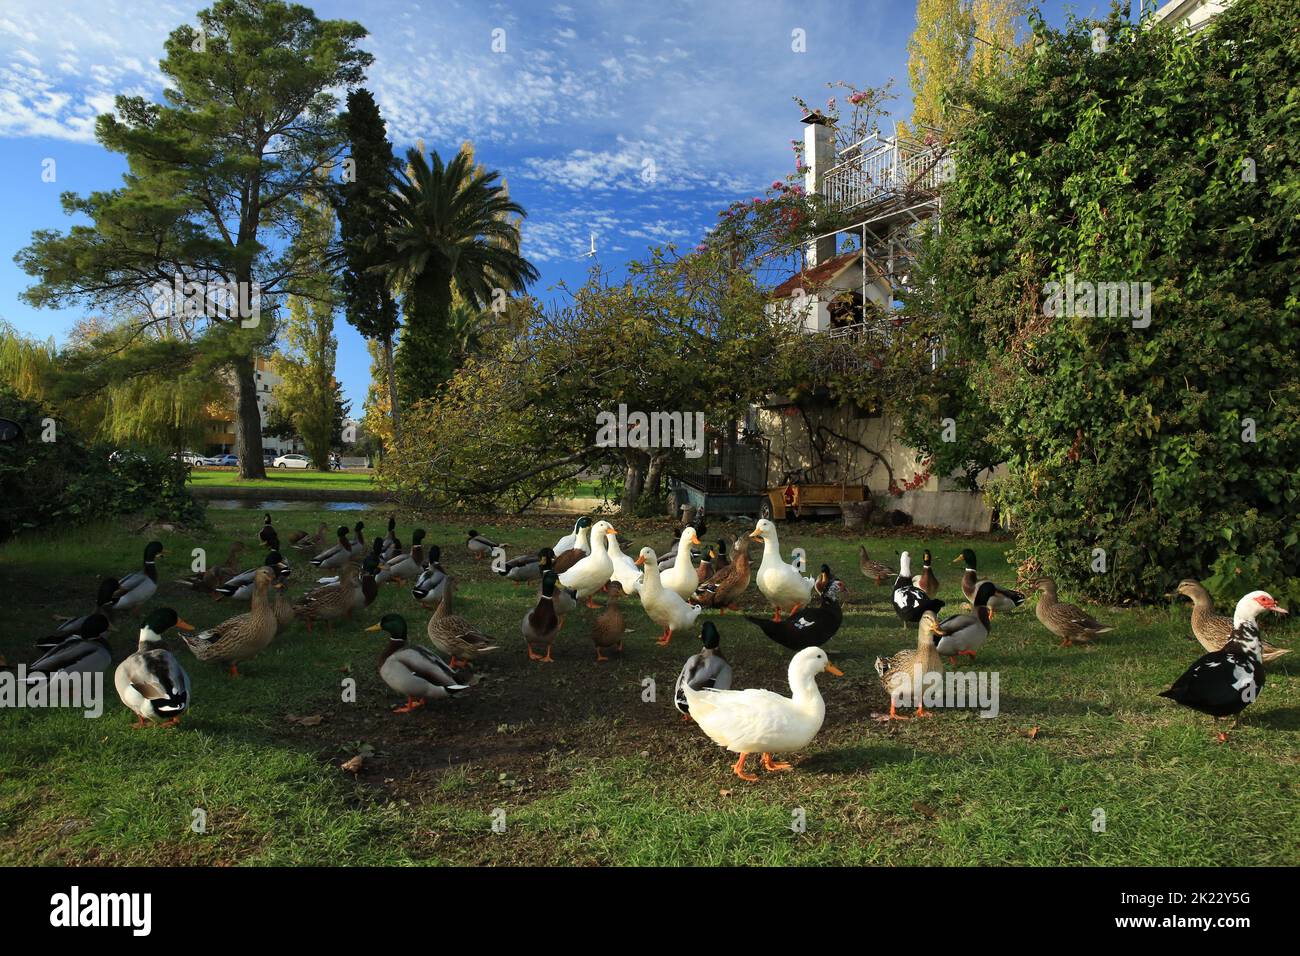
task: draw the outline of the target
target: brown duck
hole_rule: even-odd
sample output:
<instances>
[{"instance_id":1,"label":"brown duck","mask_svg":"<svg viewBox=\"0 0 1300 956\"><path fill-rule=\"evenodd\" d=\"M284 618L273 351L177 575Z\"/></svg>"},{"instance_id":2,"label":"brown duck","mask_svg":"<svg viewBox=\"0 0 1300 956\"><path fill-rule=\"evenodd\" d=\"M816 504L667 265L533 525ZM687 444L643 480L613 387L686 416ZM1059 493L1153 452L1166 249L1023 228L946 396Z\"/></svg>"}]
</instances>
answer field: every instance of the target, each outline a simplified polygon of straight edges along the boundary
<instances>
[{"instance_id":1,"label":"brown duck","mask_svg":"<svg viewBox=\"0 0 1300 956\"><path fill-rule=\"evenodd\" d=\"M1196 640L1209 652L1219 651L1227 644L1233 629L1233 618L1215 614L1213 600L1208 591L1197 581L1189 578L1181 581L1175 592L1190 599L1193 603L1191 622L1192 630ZM1261 656L1264 663L1273 661L1289 652L1290 648L1281 648L1261 640Z\"/></svg>"},{"instance_id":2,"label":"brown duck","mask_svg":"<svg viewBox=\"0 0 1300 956\"><path fill-rule=\"evenodd\" d=\"M269 593L272 587L282 588L275 571L269 567L260 567L255 573L250 612L232 618L217 626L193 635L182 632L181 638L199 660L228 664L231 677L238 677L237 663L249 660L266 648L276 636L278 624Z\"/></svg>"},{"instance_id":3,"label":"brown duck","mask_svg":"<svg viewBox=\"0 0 1300 956\"><path fill-rule=\"evenodd\" d=\"M929 598L937 597L939 590L939 581L932 568L932 555L929 549L924 549L923 554L923 569L921 574L913 578L913 584L922 589Z\"/></svg>"},{"instance_id":4,"label":"brown duck","mask_svg":"<svg viewBox=\"0 0 1300 956\"><path fill-rule=\"evenodd\" d=\"M445 586L443 599L429 621L427 628L427 634L431 643L450 658L449 665L455 668L469 663L480 655L498 649L491 638L479 631L463 617L452 613L452 599L456 579L448 575Z\"/></svg>"},{"instance_id":5,"label":"brown duck","mask_svg":"<svg viewBox=\"0 0 1300 956\"><path fill-rule=\"evenodd\" d=\"M892 583L897 578L897 571L884 564L870 558L865 547L860 544L859 551L859 566L862 573L866 578L873 581L878 586L888 582Z\"/></svg>"},{"instance_id":6,"label":"brown duck","mask_svg":"<svg viewBox=\"0 0 1300 956\"><path fill-rule=\"evenodd\" d=\"M752 576L752 570L749 555L749 536L742 536L736 540L731 563L712 577L709 581L697 588L692 597L693 602L703 607L710 608L737 610L736 602L749 586Z\"/></svg>"},{"instance_id":7,"label":"brown duck","mask_svg":"<svg viewBox=\"0 0 1300 956\"><path fill-rule=\"evenodd\" d=\"M603 653L603 649L615 648L622 653L625 627L624 617L618 603L623 596L621 584L615 581L608 584L608 598L605 608L592 624L591 636L596 650L596 662L603 662L609 660Z\"/></svg>"},{"instance_id":8,"label":"brown duck","mask_svg":"<svg viewBox=\"0 0 1300 956\"><path fill-rule=\"evenodd\" d=\"M1113 630L1112 626L1105 625L1097 621L1081 609L1071 604L1060 602L1057 598L1057 585L1051 577L1040 577L1029 585L1043 593L1035 609L1036 616L1047 629L1062 639L1061 647L1067 647L1077 643L1091 643L1096 636Z\"/></svg>"}]
</instances>

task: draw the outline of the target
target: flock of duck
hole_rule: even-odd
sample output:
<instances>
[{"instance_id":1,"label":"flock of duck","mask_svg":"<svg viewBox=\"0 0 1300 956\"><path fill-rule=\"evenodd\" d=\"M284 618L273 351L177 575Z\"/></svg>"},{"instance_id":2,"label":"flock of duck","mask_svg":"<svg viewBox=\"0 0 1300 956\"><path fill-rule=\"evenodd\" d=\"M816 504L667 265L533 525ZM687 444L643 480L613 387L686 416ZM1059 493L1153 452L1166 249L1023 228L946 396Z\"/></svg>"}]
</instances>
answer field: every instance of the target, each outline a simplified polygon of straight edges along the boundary
<instances>
[{"instance_id":1,"label":"flock of duck","mask_svg":"<svg viewBox=\"0 0 1300 956\"><path fill-rule=\"evenodd\" d=\"M566 620L581 604L596 611L588 628L598 663L624 647L623 598L635 598L661 632L657 643L667 647L675 634L693 631L704 609L733 610L752 582L773 610L772 617L743 615L773 641L794 653L788 668L790 697L759 689L732 689L733 672L713 619L699 623L700 650L683 665L674 690L674 706L717 744L739 755L732 770L744 780L758 779L744 768L753 753L768 772L792 769L773 755L800 752L822 727L826 708L815 679L823 672L840 675L823 648L841 627L846 586L825 563L815 576L806 575L803 552L786 561L774 522L761 518L750 533L704 546L695 527L683 527L661 557L648 545L631 558L612 523L583 516L554 545L508 560L505 546L470 529L465 544L469 556L516 585L536 583L536 600L519 626L529 660L547 664ZM367 629L388 636L376 667L382 681L407 700L393 711L400 714L467 691L475 684L474 662L500 644L452 608L456 579L444 569L438 545L424 545L425 530L414 529L409 549L402 545L390 518L386 535L366 544L363 522L338 528L332 543L322 522L315 534L295 530L287 541L321 575L312 588L292 601L285 593L291 571L269 512L257 534L266 558L254 567L241 568L244 544L236 541L221 564L187 576L180 583L220 600L250 603L250 610L199 631L166 606L143 611L158 589L159 541L145 545L141 570L101 581L93 612L61 621L53 633L37 642L41 654L28 668L28 681L48 680L51 675L102 672L113 664L107 635L115 618L128 613L141 619L137 650L116 666L113 682L121 700L138 718L133 726L176 725L191 702L190 677L163 640L172 627L195 658L227 667L232 676L296 621L329 627L371 605L383 584L410 585L414 601L433 612L426 627L427 645L411 642L405 616L391 612ZM976 655L991 635L993 616L1021 608L1027 596L979 575L975 552L967 547L953 561L965 564L960 586L969 610L944 617L931 551L924 550L922 571L914 576L909 552L902 551L897 572L859 548L859 566L866 581L891 588L892 606L902 626L917 625L916 645L874 662L891 707L879 720L908 719L898 708L914 705L916 717L930 716L918 693L927 678ZM1264 686L1264 664L1288 652L1261 640L1257 618L1262 612L1287 613L1268 593L1254 590L1239 601L1232 619L1216 615L1208 591L1189 578L1176 590L1193 601L1192 630L1206 652L1162 696L1217 718L1238 717ZM1032 577L1025 588L1041 592L1035 616L1065 646L1088 643L1113 629L1059 598L1052 578ZM762 542L762 557L755 572L749 560L750 541Z\"/></svg>"}]
</instances>

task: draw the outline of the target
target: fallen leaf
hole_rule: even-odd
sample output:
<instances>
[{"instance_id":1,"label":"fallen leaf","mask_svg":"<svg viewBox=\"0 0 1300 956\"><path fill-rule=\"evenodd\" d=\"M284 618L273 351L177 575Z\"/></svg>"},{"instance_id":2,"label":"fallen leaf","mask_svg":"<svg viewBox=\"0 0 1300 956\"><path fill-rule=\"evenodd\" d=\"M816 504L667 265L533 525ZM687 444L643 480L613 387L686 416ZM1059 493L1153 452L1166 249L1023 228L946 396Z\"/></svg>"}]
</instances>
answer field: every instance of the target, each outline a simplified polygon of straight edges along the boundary
<instances>
[{"instance_id":1,"label":"fallen leaf","mask_svg":"<svg viewBox=\"0 0 1300 956\"><path fill-rule=\"evenodd\" d=\"M365 756L362 754L358 754L342 764L340 769L357 775L363 768L365 764Z\"/></svg>"},{"instance_id":2,"label":"fallen leaf","mask_svg":"<svg viewBox=\"0 0 1300 956\"><path fill-rule=\"evenodd\" d=\"M324 719L322 715L313 715L303 716L292 714L288 714L285 718L286 722L306 727L312 727L320 725Z\"/></svg>"},{"instance_id":3,"label":"fallen leaf","mask_svg":"<svg viewBox=\"0 0 1300 956\"><path fill-rule=\"evenodd\" d=\"M1038 736L1040 727L1036 726L1025 732L1025 735L1030 739L1034 739Z\"/></svg>"},{"instance_id":4,"label":"fallen leaf","mask_svg":"<svg viewBox=\"0 0 1300 956\"><path fill-rule=\"evenodd\" d=\"M929 819L935 819L938 815L938 811L926 804L920 801L913 801L912 806L913 810Z\"/></svg>"},{"instance_id":5,"label":"fallen leaf","mask_svg":"<svg viewBox=\"0 0 1300 956\"><path fill-rule=\"evenodd\" d=\"M729 797L733 791L731 789L720 789L719 794L722 797Z\"/></svg>"}]
</instances>

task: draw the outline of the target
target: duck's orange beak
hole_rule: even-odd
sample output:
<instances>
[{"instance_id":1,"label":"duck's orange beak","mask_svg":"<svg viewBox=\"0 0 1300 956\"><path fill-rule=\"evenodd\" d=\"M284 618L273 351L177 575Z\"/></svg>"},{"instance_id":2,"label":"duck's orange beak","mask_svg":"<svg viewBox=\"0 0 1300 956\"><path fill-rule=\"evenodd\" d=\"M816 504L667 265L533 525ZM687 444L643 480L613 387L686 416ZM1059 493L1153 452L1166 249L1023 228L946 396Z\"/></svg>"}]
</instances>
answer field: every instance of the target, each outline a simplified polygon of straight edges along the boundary
<instances>
[{"instance_id":1,"label":"duck's orange beak","mask_svg":"<svg viewBox=\"0 0 1300 956\"><path fill-rule=\"evenodd\" d=\"M638 567L643 567L645 563L645 559L643 556L639 556L633 563Z\"/></svg>"},{"instance_id":2,"label":"duck's orange beak","mask_svg":"<svg viewBox=\"0 0 1300 956\"><path fill-rule=\"evenodd\" d=\"M832 664L828 662L824 670L836 676L844 676L844 672Z\"/></svg>"},{"instance_id":3,"label":"duck's orange beak","mask_svg":"<svg viewBox=\"0 0 1300 956\"><path fill-rule=\"evenodd\" d=\"M700 545L701 543L697 535L693 533L691 543L695 545Z\"/></svg>"},{"instance_id":4,"label":"duck's orange beak","mask_svg":"<svg viewBox=\"0 0 1300 956\"><path fill-rule=\"evenodd\" d=\"M376 632L381 630L382 628L380 624L377 623L373 625L364 629L367 632Z\"/></svg>"},{"instance_id":5,"label":"duck's orange beak","mask_svg":"<svg viewBox=\"0 0 1300 956\"><path fill-rule=\"evenodd\" d=\"M195 630L194 626L190 624L183 619L178 619L175 626L182 630L191 631Z\"/></svg>"},{"instance_id":6,"label":"duck's orange beak","mask_svg":"<svg viewBox=\"0 0 1300 956\"><path fill-rule=\"evenodd\" d=\"M958 555L950 562L955 564L961 562L963 559L962 555Z\"/></svg>"}]
</instances>

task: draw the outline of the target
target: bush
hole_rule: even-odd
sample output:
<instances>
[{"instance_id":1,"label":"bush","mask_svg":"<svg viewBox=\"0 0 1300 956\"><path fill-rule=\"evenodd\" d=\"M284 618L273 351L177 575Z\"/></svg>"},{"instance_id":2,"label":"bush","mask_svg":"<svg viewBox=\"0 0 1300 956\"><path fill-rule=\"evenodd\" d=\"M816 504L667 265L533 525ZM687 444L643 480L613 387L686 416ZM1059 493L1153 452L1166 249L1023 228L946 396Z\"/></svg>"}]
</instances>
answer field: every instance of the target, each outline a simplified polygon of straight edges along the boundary
<instances>
[{"instance_id":1,"label":"bush","mask_svg":"<svg viewBox=\"0 0 1300 956\"><path fill-rule=\"evenodd\" d=\"M159 451L145 450L126 452L111 461L112 449L101 444L86 444L64 429L61 422L53 421L53 441L42 441L47 429L48 412L0 385L0 417L16 421L24 433L18 441L0 443L0 541L22 530L78 523L128 513L188 525L203 523L203 508L187 491L188 466Z\"/></svg>"}]
</instances>

